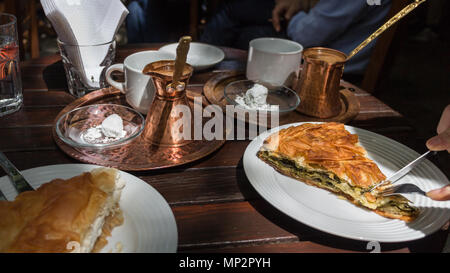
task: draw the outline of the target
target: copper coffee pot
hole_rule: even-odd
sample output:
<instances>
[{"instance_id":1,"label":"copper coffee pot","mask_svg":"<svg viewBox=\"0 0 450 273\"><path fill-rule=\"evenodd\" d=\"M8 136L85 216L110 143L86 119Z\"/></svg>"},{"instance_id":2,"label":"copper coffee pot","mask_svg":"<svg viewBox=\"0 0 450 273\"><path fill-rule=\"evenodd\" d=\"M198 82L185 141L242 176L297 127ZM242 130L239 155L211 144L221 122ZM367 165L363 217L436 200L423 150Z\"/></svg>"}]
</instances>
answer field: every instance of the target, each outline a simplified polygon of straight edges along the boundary
<instances>
[{"instance_id":1,"label":"copper coffee pot","mask_svg":"<svg viewBox=\"0 0 450 273\"><path fill-rule=\"evenodd\" d=\"M301 101L296 110L310 116L322 118L328 118L336 116L341 112L341 107L339 90L340 80L342 76L347 55L339 51L327 48L317 47L306 49L303 53L303 67L300 75L300 79L294 87L300 97Z\"/></svg>"},{"instance_id":2,"label":"copper coffee pot","mask_svg":"<svg viewBox=\"0 0 450 273\"><path fill-rule=\"evenodd\" d=\"M193 67L186 63L186 59L191 38L187 36L181 38L177 50L177 56L175 61L166 60L154 62L149 64L143 69L143 73L152 77L156 88L156 92L154 100L147 114L145 128L142 135L146 142L159 146L170 147L177 147L185 145L192 141L193 120L192 113L186 94L186 89L189 79L193 72ZM180 124L186 125L186 120L190 128L186 128ZM179 111L187 108L190 111ZM186 113L190 116L181 116Z\"/></svg>"}]
</instances>

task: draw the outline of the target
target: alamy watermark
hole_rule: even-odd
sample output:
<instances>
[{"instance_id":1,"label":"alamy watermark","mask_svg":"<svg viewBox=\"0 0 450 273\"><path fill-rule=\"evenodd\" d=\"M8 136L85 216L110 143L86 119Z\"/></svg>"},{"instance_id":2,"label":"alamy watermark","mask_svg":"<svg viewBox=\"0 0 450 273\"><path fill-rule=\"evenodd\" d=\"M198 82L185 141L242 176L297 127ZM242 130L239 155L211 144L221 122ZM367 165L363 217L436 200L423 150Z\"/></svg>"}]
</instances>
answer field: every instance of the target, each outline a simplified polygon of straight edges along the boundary
<instances>
[{"instance_id":1,"label":"alamy watermark","mask_svg":"<svg viewBox=\"0 0 450 273\"><path fill-rule=\"evenodd\" d=\"M373 250L369 253L381 253L381 246L379 242L377 241L371 241L367 243L366 249L369 250Z\"/></svg>"},{"instance_id":2,"label":"alamy watermark","mask_svg":"<svg viewBox=\"0 0 450 273\"><path fill-rule=\"evenodd\" d=\"M230 105L225 105L225 114L222 108L217 105L209 105L205 107L202 106L203 97L195 97L193 111L188 105L177 105L170 111L170 119L175 121L172 126L171 131L173 139L177 141L184 140L236 140L253 139L268 129L269 125L273 128L278 127L279 123L279 111L254 110L245 108L240 106Z\"/></svg>"}]
</instances>

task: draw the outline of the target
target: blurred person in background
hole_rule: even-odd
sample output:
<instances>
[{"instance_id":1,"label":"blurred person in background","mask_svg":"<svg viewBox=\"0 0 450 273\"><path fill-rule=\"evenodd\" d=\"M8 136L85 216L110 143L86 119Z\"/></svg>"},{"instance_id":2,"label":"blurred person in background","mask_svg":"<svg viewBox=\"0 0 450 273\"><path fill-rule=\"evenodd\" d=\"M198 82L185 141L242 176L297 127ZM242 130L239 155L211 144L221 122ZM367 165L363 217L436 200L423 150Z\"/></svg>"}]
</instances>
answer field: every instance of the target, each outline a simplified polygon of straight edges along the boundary
<instances>
[{"instance_id":1,"label":"blurred person in background","mask_svg":"<svg viewBox=\"0 0 450 273\"><path fill-rule=\"evenodd\" d=\"M130 43L153 43L177 41L179 37L183 35L183 29L179 25L183 26L183 21L188 22L189 18L189 5L189 0L132 0L126 2L129 13L126 20L128 41Z\"/></svg>"},{"instance_id":2,"label":"blurred person in background","mask_svg":"<svg viewBox=\"0 0 450 273\"><path fill-rule=\"evenodd\" d=\"M304 48L320 46L336 49L347 54L384 23L391 6L391 0L380 0L377 6L378 1L356 0L243 0L232 0L224 2L223 6L218 13L214 15L206 25L203 33L199 39L203 42L218 45L247 49L250 40L260 37L274 37L291 39L301 44ZM371 43L356 55L346 64L345 72L349 74L361 75L369 62L371 50L376 43Z\"/></svg>"}]
</instances>

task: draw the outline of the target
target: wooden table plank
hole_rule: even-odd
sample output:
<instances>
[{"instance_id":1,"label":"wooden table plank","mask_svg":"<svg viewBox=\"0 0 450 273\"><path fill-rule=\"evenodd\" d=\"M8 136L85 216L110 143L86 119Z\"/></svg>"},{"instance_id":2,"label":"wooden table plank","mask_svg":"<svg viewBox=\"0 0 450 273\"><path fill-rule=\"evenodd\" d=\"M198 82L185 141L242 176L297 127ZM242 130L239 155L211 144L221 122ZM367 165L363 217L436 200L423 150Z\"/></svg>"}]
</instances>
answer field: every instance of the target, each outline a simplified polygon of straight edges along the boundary
<instances>
[{"instance_id":1,"label":"wooden table plank","mask_svg":"<svg viewBox=\"0 0 450 273\"><path fill-rule=\"evenodd\" d=\"M300 241L302 242L276 243L270 243L259 245L243 246L239 246L219 248L201 249L201 253L248 253L246 254L255 253L360 253L369 252L373 249L361 248L357 250L341 249L326 245L321 245L314 242L308 241ZM381 251L383 253L410 253L409 249L406 247L400 249ZM192 250L180 251L187 253L195 253L199 250Z\"/></svg>"},{"instance_id":2,"label":"wooden table plank","mask_svg":"<svg viewBox=\"0 0 450 273\"><path fill-rule=\"evenodd\" d=\"M48 165L61 164L80 163L80 162L70 157L64 153L59 150L55 148L55 149L42 150L38 151L26 151L16 152L18 151L10 152L5 152L5 154L10 161L20 170L24 170L32 168L44 166ZM0 168L0 176L5 175L4 171Z\"/></svg>"},{"instance_id":3,"label":"wooden table plank","mask_svg":"<svg viewBox=\"0 0 450 273\"><path fill-rule=\"evenodd\" d=\"M57 149L56 145L53 140L52 136L52 127L43 127L40 126L36 127L7 128L0 129L0 134L5 141L0 141L0 150L4 152L9 151L32 151L49 150L53 150Z\"/></svg>"},{"instance_id":4,"label":"wooden table plank","mask_svg":"<svg viewBox=\"0 0 450 273\"><path fill-rule=\"evenodd\" d=\"M59 90L57 91L24 91L23 96L24 94L24 103L23 107L27 108L28 107L64 107L68 104L74 101L76 98L68 93L67 91L63 90Z\"/></svg>"},{"instance_id":5,"label":"wooden table plank","mask_svg":"<svg viewBox=\"0 0 450 273\"><path fill-rule=\"evenodd\" d=\"M18 111L10 115L6 118L0 123L0 128L13 128L36 127L51 127L54 125L54 121L59 112L65 107L63 106L57 106L55 107L24 107Z\"/></svg>"},{"instance_id":6,"label":"wooden table plank","mask_svg":"<svg viewBox=\"0 0 450 273\"><path fill-rule=\"evenodd\" d=\"M297 237L272 223L262 215L256 212L254 208L247 202L237 202L233 203L226 203L175 207L173 210L178 225L184 228L179 230L179 250L208 247L217 246L215 247L231 246L247 244L277 242L296 241Z\"/></svg>"},{"instance_id":7,"label":"wooden table plank","mask_svg":"<svg viewBox=\"0 0 450 273\"><path fill-rule=\"evenodd\" d=\"M140 178L147 182L162 194L167 201L172 206L180 206L198 204L207 204L242 201L253 198L260 198L255 194L249 195L249 190L244 195L242 187L246 188L250 187L242 168L218 168L216 169L182 170L162 173L153 175L139 175Z\"/></svg>"}]
</instances>

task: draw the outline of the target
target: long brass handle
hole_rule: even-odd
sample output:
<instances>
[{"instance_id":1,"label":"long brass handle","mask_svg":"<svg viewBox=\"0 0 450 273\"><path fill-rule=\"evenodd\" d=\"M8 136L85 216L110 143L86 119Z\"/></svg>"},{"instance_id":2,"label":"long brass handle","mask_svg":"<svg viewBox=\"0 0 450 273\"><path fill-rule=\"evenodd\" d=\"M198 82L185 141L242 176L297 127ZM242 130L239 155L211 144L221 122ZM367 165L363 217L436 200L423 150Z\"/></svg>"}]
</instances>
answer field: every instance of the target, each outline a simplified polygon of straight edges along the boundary
<instances>
[{"instance_id":1,"label":"long brass handle","mask_svg":"<svg viewBox=\"0 0 450 273\"><path fill-rule=\"evenodd\" d=\"M176 50L176 57L174 70L173 79L173 84L175 87L178 83L182 75L186 62L187 56L192 38L189 36L184 36L180 38L179 43Z\"/></svg>"},{"instance_id":2,"label":"long brass handle","mask_svg":"<svg viewBox=\"0 0 450 273\"><path fill-rule=\"evenodd\" d=\"M427 0L415 0L414 2L408 5L390 19L377 30L372 34L352 51L351 52L347 57L347 61L361 50L380 35L382 33L389 28L394 24L413 10L421 4Z\"/></svg>"}]
</instances>

